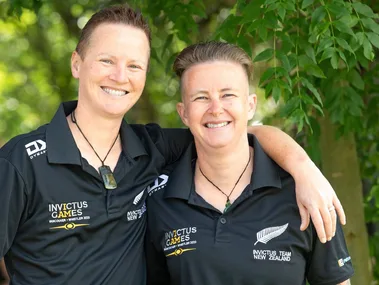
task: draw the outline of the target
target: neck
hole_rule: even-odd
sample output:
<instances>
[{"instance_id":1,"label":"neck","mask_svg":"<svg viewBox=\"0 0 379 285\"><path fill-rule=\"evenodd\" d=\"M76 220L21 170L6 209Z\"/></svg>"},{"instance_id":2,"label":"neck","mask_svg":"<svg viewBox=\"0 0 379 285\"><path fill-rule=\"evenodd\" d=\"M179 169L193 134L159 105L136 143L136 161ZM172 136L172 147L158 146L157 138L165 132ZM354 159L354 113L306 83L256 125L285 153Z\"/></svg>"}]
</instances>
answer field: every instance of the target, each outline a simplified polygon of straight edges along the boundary
<instances>
[{"instance_id":1,"label":"neck","mask_svg":"<svg viewBox=\"0 0 379 285\"><path fill-rule=\"evenodd\" d=\"M77 123L80 127L85 136L96 150L106 149L110 147L119 132L122 121L122 118L107 118L98 116L93 114L93 112L84 106L80 105L78 101L78 105L75 111L75 116ZM79 131L77 127L72 121L70 114L67 118L70 129L76 141L83 141L82 135ZM80 143L78 146L80 150Z\"/></svg>"},{"instance_id":2,"label":"neck","mask_svg":"<svg viewBox=\"0 0 379 285\"><path fill-rule=\"evenodd\" d=\"M229 148L225 148L206 150L196 144L197 153L198 157L197 162L197 168L201 168L202 172L211 180L218 183L216 184L222 189L230 189L232 188L248 162L250 150L253 155L253 150L249 147L247 139L237 147ZM250 177L252 172L252 160L253 156L252 154L250 163L243 176L246 177ZM201 173L198 174L198 177L201 177Z\"/></svg>"}]
</instances>

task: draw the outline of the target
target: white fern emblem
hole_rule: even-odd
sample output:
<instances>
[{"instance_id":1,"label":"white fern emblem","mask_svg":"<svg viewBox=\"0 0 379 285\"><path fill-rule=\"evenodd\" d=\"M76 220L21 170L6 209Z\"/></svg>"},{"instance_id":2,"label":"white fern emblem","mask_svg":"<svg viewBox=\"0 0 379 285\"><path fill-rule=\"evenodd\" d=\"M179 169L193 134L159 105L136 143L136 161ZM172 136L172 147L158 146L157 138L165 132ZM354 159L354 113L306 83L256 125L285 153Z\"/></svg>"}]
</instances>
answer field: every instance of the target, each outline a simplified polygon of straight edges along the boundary
<instances>
[{"instance_id":1,"label":"white fern emblem","mask_svg":"<svg viewBox=\"0 0 379 285\"><path fill-rule=\"evenodd\" d=\"M254 244L254 246L259 242L266 244L267 242L276 237L277 237L283 233L287 229L288 225L288 222L287 224L280 226L267 228L262 230L257 233L257 240Z\"/></svg>"},{"instance_id":2,"label":"white fern emblem","mask_svg":"<svg viewBox=\"0 0 379 285\"><path fill-rule=\"evenodd\" d=\"M139 203L144 193L145 189L141 191L134 199L133 204L136 205Z\"/></svg>"}]
</instances>

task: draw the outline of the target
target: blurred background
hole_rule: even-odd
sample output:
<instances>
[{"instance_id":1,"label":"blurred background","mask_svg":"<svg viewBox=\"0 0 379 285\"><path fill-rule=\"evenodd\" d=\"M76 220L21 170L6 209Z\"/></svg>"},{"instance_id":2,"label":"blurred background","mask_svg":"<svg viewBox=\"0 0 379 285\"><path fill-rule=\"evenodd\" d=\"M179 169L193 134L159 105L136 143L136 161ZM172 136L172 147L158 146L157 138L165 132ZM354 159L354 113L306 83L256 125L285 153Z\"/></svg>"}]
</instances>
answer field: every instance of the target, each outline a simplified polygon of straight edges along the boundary
<instances>
[{"instance_id":1,"label":"blurred background","mask_svg":"<svg viewBox=\"0 0 379 285\"><path fill-rule=\"evenodd\" d=\"M377 223L379 219L379 125L378 64L379 30L378 19L379 1L307 0L161 0L120 1L102 0L97 1L81 0L0 0L0 146L16 135L27 132L50 121L60 102L75 99L77 95L77 83L70 73L70 56L76 45L81 29L95 11L106 6L126 3L142 11L152 29L152 59L145 90L139 102L125 117L129 123L157 122L164 127L182 127L175 106L180 97L177 80L172 71L172 64L176 54L189 44L214 39L236 43L247 51L254 61L254 78L250 89L258 95L258 110L253 123L274 125L286 131L302 145L333 185L345 209L348 223L344 228L346 238L356 272L351 284L376 284L379 279L379 232ZM0 279L7 280L3 264L0 268Z\"/></svg>"}]
</instances>

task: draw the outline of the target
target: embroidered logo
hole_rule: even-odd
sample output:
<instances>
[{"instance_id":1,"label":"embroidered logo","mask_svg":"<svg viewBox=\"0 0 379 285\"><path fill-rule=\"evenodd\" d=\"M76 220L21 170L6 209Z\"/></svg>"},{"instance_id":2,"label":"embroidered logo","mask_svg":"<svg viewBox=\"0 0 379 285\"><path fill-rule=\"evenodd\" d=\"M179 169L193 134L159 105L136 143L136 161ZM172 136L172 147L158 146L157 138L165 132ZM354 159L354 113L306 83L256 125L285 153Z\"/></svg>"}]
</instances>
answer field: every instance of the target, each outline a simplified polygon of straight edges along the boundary
<instances>
[{"instance_id":1,"label":"embroidered logo","mask_svg":"<svg viewBox=\"0 0 379 285\"><path fill-rule=\"evenodd\" d=\"M44 141L40 140L36 140L25 145L26 150L28 155L29 155L30 159L32 159L45 153L46 153L46 144Z\"/></svg>"},{"instance_id":2,"label":"embroidered logo","mask_svg":"<svg viewBox=\"0 0 379 285\"><path fill-rule=\"evenodd\" d=\"M146 205L147 204L143 203L142 207L139 209L127 212L127 220L129 221L133 221L141 218L146 211Z\"/></svg>"},{"instance_id":3,"label":"embroidered logo","mask_svg":"<svg viewBox=\"0 0 379 285\"><path fill-rule=\"evenodd\" d=\"M136 205L140 202L143 196L145 189L141 191L134 199L133 204Z\"/></svg>"},{"instance_id":4,"label":"embroidered logo","mask_svg":"<svg viewBox=\"0 0 379 285\"><path fill-rule=\"evenodd\" d=\"M340 268L341 267L344 266L347 262L351 260L351 257L349 256L346 258L342 258L338 260L338 264Z\"/></svg>"},{"instance_id":5,"label":"embroidered logo","mask_svg":"<svg viewBox=\"0 0 379 285\"><path fill-rule=\"evenodd\" d=\"M50 229L59 229L72 230L76 228L76 227L80 227L89 225L89 221L91 218L86 212L89 207L88 201L74 201L70 202L51 204L48 205L48 209L50 214L50 218L49 223L52 224L56 224L65 223L61 225L53 227L50 227Z\"/></svg>"},{"instance_id":6,"label":"embroidered logo","mask_svg":"<svg viewBox=\"0 0 379 285\"><path fill-rule=\"evenodd\" d=\"M196 246L197 242L194 236L197 232L197 227L188 227L184 228L176 229L166 232L165 231L164 242L165 244L163 249L165 252L168 251L171 253L166 254L167 257L172 256L178 256L183 254L184 252L196 250ZM188 248L182 248L188 246L192 246Z\"/></svg>"},{"instance_id":7,"label":"embroidered logo","mask_svg":"<svg viewBox=\"0 0 379 285\"><path fill-rule=\"evenodd\" d=\"M287 224L280 226L267 228L260 231L256 234L257 238L257 240L254 244L254 246L259 242L266 244L270 240L279 236L283 233L284 233L288 226L288 222Z\"/></svg>"},{"instance_id":8,"label":"embroidered logo","mask_svg":"<svg viewBox=\"0 0 379 285\"><path fill-rule=\"evenodd\" d=\"M147 190L150 197L151 195L159 190L163 189L166 185L168 181L168 176L164 174L161 174L154 182L154 183L147 187Z\"/></svg>"}]
</instances>

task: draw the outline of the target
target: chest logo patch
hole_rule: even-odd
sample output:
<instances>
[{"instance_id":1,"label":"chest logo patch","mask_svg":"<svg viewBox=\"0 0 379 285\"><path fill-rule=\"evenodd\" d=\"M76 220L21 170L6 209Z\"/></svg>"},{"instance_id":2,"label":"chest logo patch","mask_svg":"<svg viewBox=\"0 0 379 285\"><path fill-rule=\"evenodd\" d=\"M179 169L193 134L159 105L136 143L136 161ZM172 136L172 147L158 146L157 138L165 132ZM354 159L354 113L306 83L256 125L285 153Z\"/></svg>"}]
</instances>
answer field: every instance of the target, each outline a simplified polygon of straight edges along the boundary
<instances>
[{"instance_id":1,"label":"chest logo patch","mask_svg":"<svg viewBox=\"0 0 379 285\"><path fill-rule=\"evenodd\" d=\"M164 240L165 244L163 248L164 252L171 252L166 254L166 256L178 256L183 254L184 252L196 250L196 246L197 242L194 236L197 232L197 227L188 227L184 228L176 229L166 232L164 236Z\"/></svg>"},{"instance_id":2,"label":"chest logo patch","mask_svg":"<svg viewBox=\"0 0 379 285\"><path fill-rule=\"evenodd\" d=\"M137 195L134 199L133 204L136 205L140 202L143 196L145 190L143 190L138 194Z\"/></svg>"},{"instance_id":3,"label":"chest logo patch","mask_svg":"<svg viewBox=\"0 0 379 285\"><path fill-rule=\"evenodd\" d=\"M291 262L292 252L290 251L279 250L273 249L257 249L259 250L253 249L253 259L256 260L262 260L262 261L266 260L278 262ZM281 226L269 227L257 232L256 237L257 235L257 240L254 244L254 246L260 243L267 244L271 240L283 234L287 229L289 224L288 223Z\"/></svg>"},{"instance_id":4,"label":"chest logo patch","mask_svg":"<svg viewBox=\"0 0 379 285\"><path fill-rule=\"evenodd\" d=\"M254 244L254 246L258 243L260 242L265 244L272 239L277 237L284 233L288 226L288 222L287 224L280 226L266 228L260 231L256 234L257 238L257 240Z\"/></svg>"},{"instance_id":5,"label":"chest logo patch","mask_svg":"<svg viewBox=\"0 0 379 285\"><path fill-rule=\"evenodd\" d=\"M74 201L72 202L61 203L53 204L49 204L48 209L50 214L50 218L49 223L52 224L59 224L64 223L63 225L55 226L49 229L59 229L72 230L78 227L88 226L91 218L86 212L89 206L88 201Z\"/></svg>"}]
</instances>

